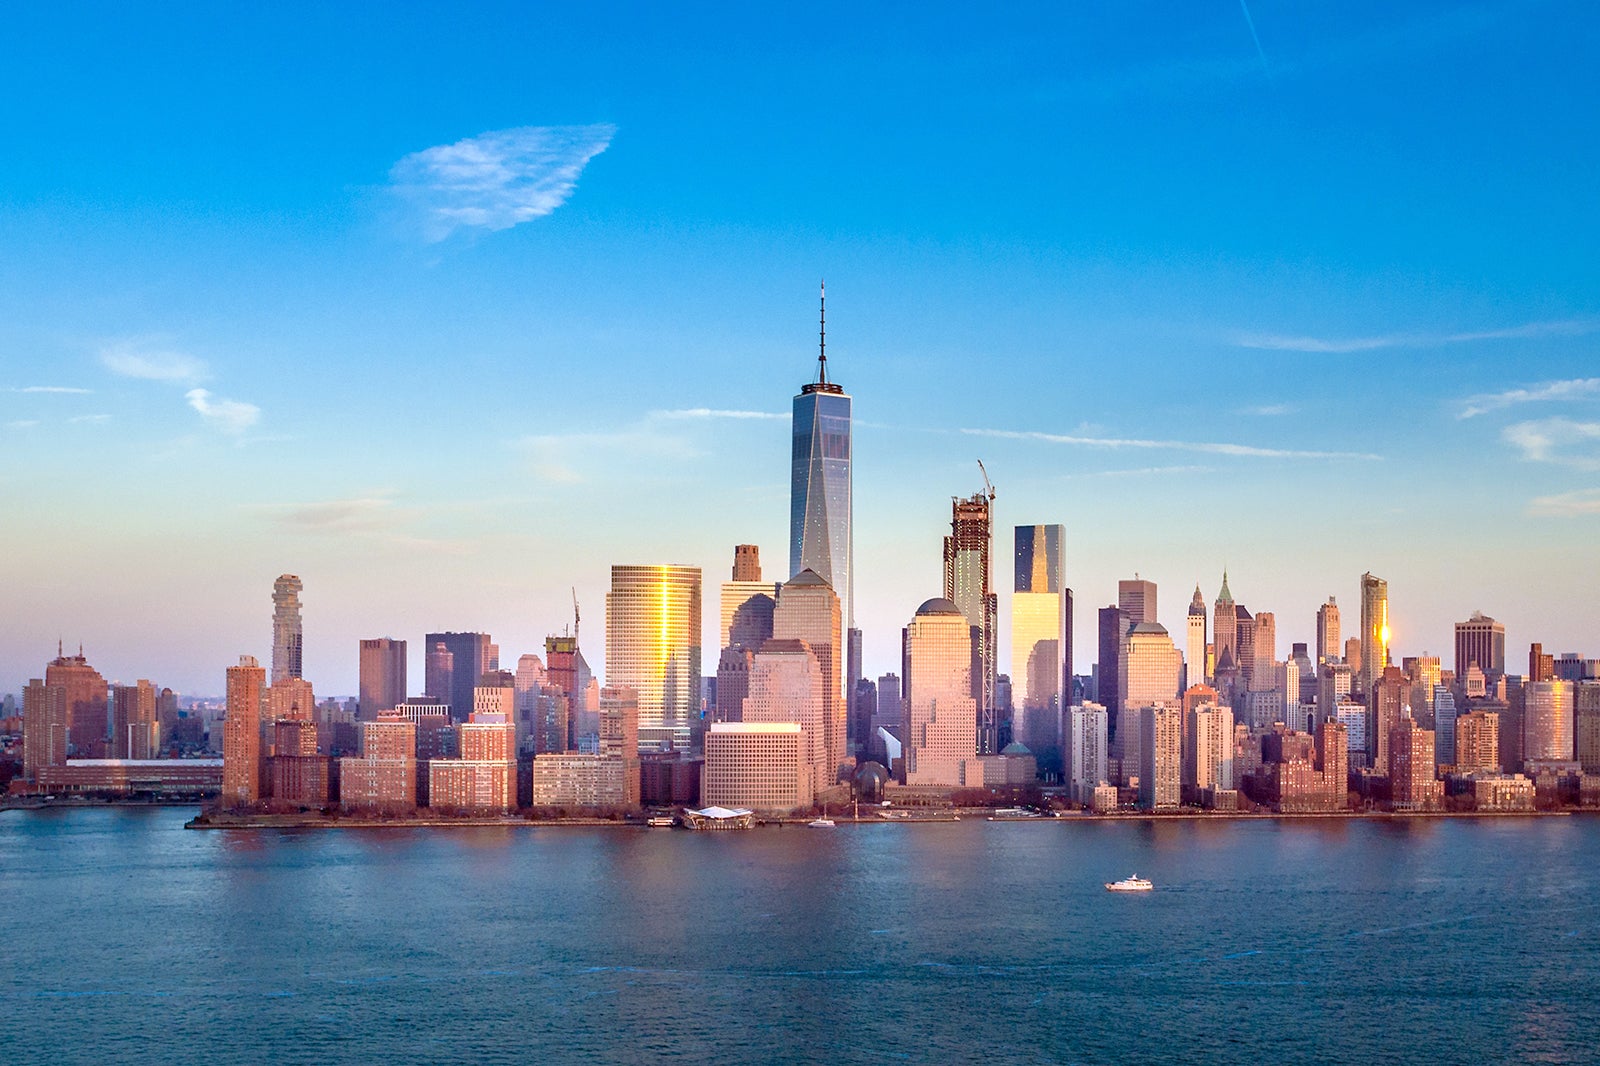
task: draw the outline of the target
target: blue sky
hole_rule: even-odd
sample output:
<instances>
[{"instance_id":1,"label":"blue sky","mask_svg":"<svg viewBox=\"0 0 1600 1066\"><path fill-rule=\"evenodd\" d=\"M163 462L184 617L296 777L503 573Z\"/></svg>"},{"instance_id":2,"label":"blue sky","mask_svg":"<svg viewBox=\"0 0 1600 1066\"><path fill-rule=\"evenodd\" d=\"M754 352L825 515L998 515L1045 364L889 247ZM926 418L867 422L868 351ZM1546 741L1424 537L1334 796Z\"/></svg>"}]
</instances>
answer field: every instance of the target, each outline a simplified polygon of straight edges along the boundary
<instances>
[{"instance_id":1,"label":"blue sky","mask_svg":"<svg viewBox=\"0 0 1600 1066\"><path fill-rule=\"evenodd\" d=\"M898 629L937 587L950 496L978 489L977 457L996 480L1001 589L1013 523L1065 524L1083 670L1092 659L1093 613L1135 571L1160 583L1163 620L1175 627L1197 580L1210 600L1225 564L1240 602L1278 614L1281 645L1310 636L1315 608L1330 593L1354 610L1362 570L1389 579L1398 650L1449 654L1450 624L1479 608L1506 622L1514 660L1531 642L1598 655L1594 547L1600 524L1600 279L1596 275L1600 15L1583 3L1249 4L1213 4L1054 4L993 9L816 5L777 14L745 6L34 6L11 12L0 58L0 485L7 549L0 557L0 691L39 674L59 634L111 676L212 693L239 652L267 655L271 579L287 570L306 579L307 674L324 694L354 690L356 639L388 633L414 642L432 628L488 629L510 660L567 622L575 585L597 661L609 564L675 561L706 568L709 609L737 542L759 542L773 577L786 561L788 401L814 365L817 279L828 278L830 366L856 399L857 608L872 673L898 665Z\"/></svg>"}]
</instances>

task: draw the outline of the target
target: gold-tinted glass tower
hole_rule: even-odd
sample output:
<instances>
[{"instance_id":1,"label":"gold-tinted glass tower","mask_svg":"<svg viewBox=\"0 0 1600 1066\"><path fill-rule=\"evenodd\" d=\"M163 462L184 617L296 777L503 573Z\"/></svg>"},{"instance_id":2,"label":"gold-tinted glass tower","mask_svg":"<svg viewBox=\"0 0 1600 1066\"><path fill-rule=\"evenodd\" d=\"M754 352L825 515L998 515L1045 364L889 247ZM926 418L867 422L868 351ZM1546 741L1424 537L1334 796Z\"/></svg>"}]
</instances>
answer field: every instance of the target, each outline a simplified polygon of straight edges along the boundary
<instances>
[{"instance_id":1,"label":"gold-tinted glass tower","mask_svg":"<svg viewBox=\"0 0 1600 1066\"><path fill-rule=\"evenodd\" d=\"M606 665L608 685L631 687L638 695L639 746L643 752L692 747L693 730L699 716L702 646L702 574L700 568L677 565L620 565L611 567L611 586L606 598Z\"/></svg>"}]
</instances>

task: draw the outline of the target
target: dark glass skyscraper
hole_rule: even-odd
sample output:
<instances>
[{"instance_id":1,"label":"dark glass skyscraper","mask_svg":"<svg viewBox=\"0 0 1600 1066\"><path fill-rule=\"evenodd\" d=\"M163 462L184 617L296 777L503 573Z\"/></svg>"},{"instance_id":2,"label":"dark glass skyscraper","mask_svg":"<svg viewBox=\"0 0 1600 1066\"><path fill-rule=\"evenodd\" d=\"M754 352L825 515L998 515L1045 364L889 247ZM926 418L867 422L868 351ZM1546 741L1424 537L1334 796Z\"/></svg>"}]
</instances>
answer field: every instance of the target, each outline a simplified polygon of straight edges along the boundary
<instances>
[{"instance_id":1,"label":"dark glass skyscraper","mask_svg":"<svg viewBox=\"0 0 1600 1066\"><path fill-rule=\"evenodd\" d=\"M804 385L793 401L792 445L790 577L809 568L831 585L840 600L845 627L853 626L852 533L852 400L839 385L828 381L825 350L825 318L816 381Z\"/></svg>"}]
</instances>

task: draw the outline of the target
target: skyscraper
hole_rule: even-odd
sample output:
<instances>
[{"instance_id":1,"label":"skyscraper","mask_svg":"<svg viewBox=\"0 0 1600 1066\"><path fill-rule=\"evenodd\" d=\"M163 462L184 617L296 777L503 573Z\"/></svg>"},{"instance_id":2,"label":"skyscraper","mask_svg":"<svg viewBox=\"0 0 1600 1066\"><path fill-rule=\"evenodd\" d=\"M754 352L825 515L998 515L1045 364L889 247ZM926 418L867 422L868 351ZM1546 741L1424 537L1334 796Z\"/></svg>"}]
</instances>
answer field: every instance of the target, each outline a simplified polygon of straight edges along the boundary
<instances>
[{"instance_id":1,"label":"skyscraper","mask_svg":"<svg viewBox=\"0 0 1600 1066\"><path fill-rule=\"evenodd\" d=\"M68 724L68 739L74 755L79 758L104 758L108 750L108 685L102 676L88 664L81 646L76 656L65 656L58 641L58 656L47 665L44 683L48 686L59 686L64 689Z\"/></svg>"},{"instance_id":2,"label":"skyscraper","mask_svg":"<svg viewBox=\"0 0 1600 1066\"><path fill-rule=\"evenodd\" d=\"M1455 673L1458 678L1464 677L1469 666L1475 664L1489 677L1499 677L1505 673L1505 629L1502 623L1475 610L1468 621L1455 623Z\"/></svg>"},{"instance_id":3,"label":"skyscraper","mask_svg":"<svg viewBox=\"0 0 1600 1066\"><path fill-rule=\"evenodd\" d=\"M1212 674L1207 659L1207 612L1200 588L1197 584L1187 613L1187 677L1185 687L1206 683Z\"/></svg>"},{"instance_id":4,"label":"skyscraper","mask_svg":"<svg viewBox=\"0 0 1600 1066\"><path fill-rule=\"evenodd\" d=\"M1220 590L1214 605L1214 616L1212 632L1214 671L1220 669L1226 654L1236 668L1239 664L1239 651L1237 647L1237 611L1228 583L1228 576L1225 569Z\"/></svg>"},{"instance_id":5,"label":"skyscraper","mask_svg":"<svg viewBox=\"0 0 1600 1066\"><path fill-rule=\"evenodd\" d=\"M616 565L611 568L611 586L606 598L606 666L608 687L630 686L638 695L639 742L641 752L689 748L699 712L702 650L702 573L699 568L677 565Z\"/></svg>"},{"instance_id":6,"label":"skyscraper","mask_svg":"<svg viewBox=\"0 0 1600 1066\"><path fill-rule=\"evenodd\" d=\"M805 384L793 401L791 484L790 575L812 569L838 593L845 627L853 627L852 457L852 401L839 385L828 381L825 345L825 305L819 337L818 380Z\"/></svg>"},{"instance_id":7,"label":"skyscraper","mask_svg":"<svg viewBox=\"0 0 1600 1066\"><path fill-rule=\"evenodd\" d=\"M399 706L406 697L406 641L384 637L361 640L359 646L359 720L372 721L381 713Z\"/></svg>"},{"instance_id":8,"label":"skyscraper","mask_svg":"<svg viewBox=\"0 0 1600 1066\"><path fill-rule=\"evenodd\" d=\"M1330 596L1326 602L1318 608L1316 619L1316 660L1318 664L1342 658L1339 611L1335 598Z\"/></svg>"},{"instance_id":9,"label":"skyscraper","mask_svg":"<svg viewBox=\"0 0 1600 1066\"><path fill-rule=\"evenodd\" d=\"M1276 629L1274 613L1264 611L1256 614L1254 618L1253 647L1253 668L1251 672L1250 690L1254 692L1272 691L1276 683Z\"/></svg>"},{"instance_id":10,"label":"skyscraper","mask_svg":"<svg viewBox=\"0 0 1600 1066\"><path fill-rule=\"evenodd\" d=\"M973 694L978 706L977 735L979 753L993 754L998 751L999 725L995 694L997 672L996 653L998 602L992 587L990 559L992 541L991 496L980 492L966 499L952 498L951 534L943 542L944 598L956 604L972 628L974 657Z\"/></svg>"},{"instance_id":11,"label":"skyscraper","mask_svg":"<svg viewBox=\"0 0 1600 1066\"><path fill-rule=\"evenodd\" d=\"M1062 582L1064 530L1061 525L1016 526L1011 636L1011 680L1015 721L1014 736L1038 755L1057 745L1061 710L1066 706L1070 693L1065 686L1071 683L1064 668L1067 643L1067 601Z\"/></svg>"},{"instance_id":12,"label":"skyscraper","mask_svg":"<svg viewBox=\"0 0 1600 1066\"><path fill-rule=\"evenodd\" d=\"M743 544L736 546L731 580L722 583L720 591L720 610L719 647L744 647L753 651L772 636L771 621L776 592L774 582L763 581L758 546Z\"/></svg>"},{"instance_id":13,"label":"skyscraper","mask_svg":"<svg viewBox=\"0 0 1600 1066\"><path fill-rule=\"evenodd\" d=\"M299 595L303 588L302 580L293 574L283 574L276 579L272 595L273 607L273 633L271 683L303 676L303 642Z\"/></svg>"},{"instance_id":14,"label":"skyscraper","mask_svg":"<svg viewBox=\"0 0 1600 1066\"><path fill-rule=\"evenodd\" d=\"M452 718L458 722L467 720L473 710L473 691L484 673L498 669L498 650L487 633L469 632L426 633L425 644L431 650L428 662L428 695L450 703ZM440 646L449 653L448 657L437 656ZM443 687L445 691L431 691L435 687Z\"/></svg>"},{"instance_id":15,"label":"skyscraper","mask_svg":"<svg viewBox=\"0 0 1600 1066\"><path fill-rule=\"evenodd\" d=\"M833 783L835 770L827 751L826 686L823 671L810 646L802 639L773 638L754 654L748 685L749 691L743 702L741 720L746 723L792 723L801 726L801 760L813 778L812 793L823 791Z\"/></svg>"},{"instance_id":16,"label":"skyscraper","mask_svg":"<svg viewBox=\"0 0 1600 1066\"><path fill-rule=\"evenodd\" d=\"M1524 709L1524 759L1530 763L1536 760L1570 761L1575 758L1574 684L1568 681L1544 679L1530 682L1523 687Z\"/></svg>"},{"instance_id":17,"label":"skyscraper","mask_svg":"<svg viewBox=\"0 0 1600 1066\"><path fill-rule=\"evenodd\" d=\"M1387 582L1369 573L1363 573L1360 583L1361 603L1361 662L1356 668L1357 691L1364 694L1370 693L1374 682L1390 664L1388 653L1390 637Z\"/></svg>"},{"instance_id":18,"label":"skyscraper","mask_svg":"<svg viewBox=\"0 0 1600 1066\"><path fill-rule=\"evenodd\" d=\"M111 757L121 759L150 759L159 757L161 742L160 722L157 713L158 690L147 680L140 679L133 685L115 685L111 687L112 720Z\"/></svg>"},{"instance_id":19,"label":"skyscraper","mask_svg":"<svg viewBox=\"0 0 1600 1066\"><path fill-rule=\"evenodd\" d=\"M803 641L816 661L822 678L821 734L818 754L822 760L826 778L821 788L830 785L847 755L847 717L841 673L845 665L840 601L834 590L815 572L805 570L791 578L778 592L778 601L773 614L773 635L775 640ZM756 682L755 669L752 665L751 685L753 695ZM756 656L758 666L761 655L759 651Z\"/></svg>"},{"instance_id":20,"label":"skyscraper","mask_svg":"<svg viewBox=\"0 0 1600 1066\"><path fill-rule=\"evenodd\" d=\"M1158 622L1157 611L1157 583L1142 579L1136 574L1133 580L1118 580L1118 606L1123 612L1129 627L1146 622Z\"/></svg>"},{"instance_id":21,"label":"skyscraper","mask_svg":"<svg viewBox=\"0 0 1600 1066\"><path fill-rule=\"evenodd\" d=\"M69 719L66 688L60 684L50 685L41 679L32 679L24 690L23 773L28 780L38 781L37 772L41 767L64 765L67 758Z\"/></svg>"},{"instance_id":22,"label":"skyscraper","mask_svg":"<svg viewBox=\"0 0 1600 1066\"><path fill-rule=\"evenodd\" d=\"M224 808L255 805L262 798L260 777L262 749L259 723L262 692L267 675L253 656L241 655L237 666L226 668L226 718L224 724L224 776L221 804Z\"/></svg>"},{"instance_id":23,"label":"skyscraper","mask_svg":"<svg viewBox=\"0 0 1600 1066\"><path fill-rule=\"evenodd\" d=\"M966 762L976 755L976 705L971 678L973 659L972 629L958 607L948 599L938 598L923 602L904 634L903 662L907 732L905 739L906 783L957 786L965 783Z\"/></svg>"}]
</instances>

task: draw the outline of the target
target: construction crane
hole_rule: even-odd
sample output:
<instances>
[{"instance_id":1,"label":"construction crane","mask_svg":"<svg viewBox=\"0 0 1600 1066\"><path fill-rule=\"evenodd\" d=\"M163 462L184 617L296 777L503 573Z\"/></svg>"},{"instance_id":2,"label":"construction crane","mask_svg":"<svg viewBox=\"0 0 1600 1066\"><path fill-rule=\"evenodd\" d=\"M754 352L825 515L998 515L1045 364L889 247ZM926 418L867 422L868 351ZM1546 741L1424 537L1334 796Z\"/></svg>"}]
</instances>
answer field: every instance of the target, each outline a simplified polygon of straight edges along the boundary
<instances>
[{"instance_id":1,"label":"construction crane","mask_svg":"<svg viewBox=\"0 0 1600 1066\"><path fill-rule=\"evenodd\" d=\"M989 478L981 459L977 460L984 481L987 498L991 503L995 499L996 493L994 487Z\"/></svg>"},{"instance_id":2,"label":"construction crane","mask_svg":"<svg viewBox=\"0 0 1600 1066\"><path fill-rule=\"evenodd\" d=\"M574 608L573 636L575 646L579 635L579 623L580 619L579 612L579 606L576 594L575 587L572 587L572 597Z\"/></svg>"}]
</instances>

